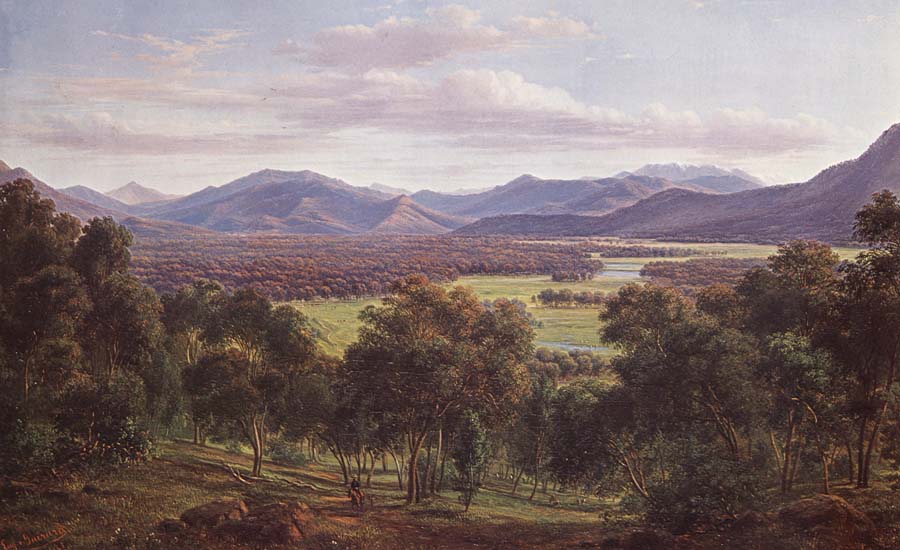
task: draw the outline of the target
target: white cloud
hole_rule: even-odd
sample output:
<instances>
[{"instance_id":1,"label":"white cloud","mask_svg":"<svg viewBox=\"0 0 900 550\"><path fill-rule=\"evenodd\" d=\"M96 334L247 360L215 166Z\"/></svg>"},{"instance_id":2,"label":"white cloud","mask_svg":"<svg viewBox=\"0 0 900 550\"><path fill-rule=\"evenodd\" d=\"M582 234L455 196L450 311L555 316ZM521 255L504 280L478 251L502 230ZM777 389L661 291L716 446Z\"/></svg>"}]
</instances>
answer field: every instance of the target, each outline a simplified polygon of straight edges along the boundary
<instances>
[{"instance_id":1,"label":"white cloud","mask_svg":"<svg viewBox=\"0 0 900 550\"><path fill-rule=\"evenodd\" d=\"M591 28L584 22L569 18L552 15L548 17L532 17L518 16L512 19L512 29L521 36L526 37L549 38L582 37L592 36Z\"/></svg>"},{"instance_id":2,"label":"white cloud","mask_svg":"<svg viewBox=\"0 0 900 550\"><path fill-rule=\"evenodd\" d=\"M519 16L512 19L508 29L501 29L481 22L481 12L461 5L427 9L424 18L398 17L392 16L372 25L349 25L327 28L315 33L310 45L304 46L292 40L283 41L272 51L279 55L296 56L304 62L319 66L346 67L364 71L373 68L400 68L427 65L459 54L507 48L537 40L593 37L590 27L584 22L552 14L545 17L531 17Z\"/></svg>"},{"instance_id":3,"label":"white cloud","mask_svg":"<svg viewBox=\"0 0 900 550\"><path fill-rule=\"evenodd\" d=\"M146 63L155 69L161 71L165 70L184 75L189 75L202 64L201 60L204 56L223 51L236 46L235 40L248 34L243 31L232 29L212 29L200 35L192 37L189 42L148 34L135 36L98 30L91 33L96 36L133 43L144 47L144 51L134 54L133 59Z\"/></svg>"}]
</instances>

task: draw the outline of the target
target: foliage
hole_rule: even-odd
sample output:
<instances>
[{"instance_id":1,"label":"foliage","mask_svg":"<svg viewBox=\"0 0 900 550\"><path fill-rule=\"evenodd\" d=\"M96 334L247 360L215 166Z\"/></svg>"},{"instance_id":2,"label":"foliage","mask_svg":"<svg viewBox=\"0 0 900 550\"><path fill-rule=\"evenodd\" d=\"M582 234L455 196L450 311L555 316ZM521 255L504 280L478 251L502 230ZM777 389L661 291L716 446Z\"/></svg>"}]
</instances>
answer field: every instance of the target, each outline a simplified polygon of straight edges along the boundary
<instances>
[{"instance_id":1,"label":"foliage","mask_svg":"<svg viewBox=\"0 0 900 550\"><path fill-rule=\"evenodd\" d=\"M467 512L480 488L485 466L490 453L490 446L487 433L477 414L468 410L462 417L458 430L456 444L452 452L456 473L455 487L460 493L460 500Z\"/></svg>"}]
</instances>

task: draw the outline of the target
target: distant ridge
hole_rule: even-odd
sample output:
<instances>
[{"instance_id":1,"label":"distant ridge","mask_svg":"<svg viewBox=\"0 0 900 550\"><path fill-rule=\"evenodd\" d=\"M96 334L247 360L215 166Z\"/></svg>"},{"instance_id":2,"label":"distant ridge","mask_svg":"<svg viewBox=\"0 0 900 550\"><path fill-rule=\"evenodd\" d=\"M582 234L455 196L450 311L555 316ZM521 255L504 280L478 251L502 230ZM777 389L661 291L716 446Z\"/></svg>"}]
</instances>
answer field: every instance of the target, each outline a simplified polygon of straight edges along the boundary
<instances>
[{"instance_id":1,"label":"distant ridge","mask_svg":"<svg viewBox=\"0 0 900 550\"><path fill-rule=\"evenodd\" d=\"M810 238L836 243L852 242L852 225L855 212L871 199L872 194L885 189L900 193L900 124L895 124L888 129L858 158L830 167L804 183L765 187L728 194L705 194L683 189L670 189L649 197L630 206L600 217L510 217L484 219L458 230L458 234L476 235L516 233L550 235L609 235L696 240L725 240L747 242L779 242L793 238Z\"/></svg>"},{"instance_id":2,"label":"distant ridge","mask_svg":"<svg viewBox=\"0 0 900 550\"><path fill-rule=\"evenodd\" d=\"M59 191L71 197L86 201L101 207L116 211L127 213L130 211L130 205L124 203L114 198L85 186L79 185L60 189Z\"/></svg>"}]
</instances>

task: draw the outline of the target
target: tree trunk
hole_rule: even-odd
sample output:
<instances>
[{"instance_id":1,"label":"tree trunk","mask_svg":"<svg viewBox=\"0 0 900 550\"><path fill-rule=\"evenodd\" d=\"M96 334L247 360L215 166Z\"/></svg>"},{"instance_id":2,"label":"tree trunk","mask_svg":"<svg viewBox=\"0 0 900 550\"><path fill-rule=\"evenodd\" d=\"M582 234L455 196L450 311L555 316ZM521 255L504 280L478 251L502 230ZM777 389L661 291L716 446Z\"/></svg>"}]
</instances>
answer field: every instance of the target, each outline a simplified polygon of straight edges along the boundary
<instances>
[{"instance_id":1,"label":"tree trunk","mask_svg":"<svg viewBox=\"0 0 900 550\"><path fill-rule=\"evenodd\" d=\"M514 482L512 490L512 494L515 495L518 487L519 483L524 471L524 467L520 468L519 468L515 476Z\"/></svg>"},{"instance_id":2,"label":"tree trunk","mask_svg":"<svg viewBox=\"0 0 900 550\"><path fill-rule=\"evenodd\" d=\"M430 480L430 493L434 494L436 491L437 465L439 459L441 455L442 447L442 428L439 428L437 432L437 444L435 456L435 464L431 471Z\"/></svg>"},{"instance_id":3,"label":"tree trunk","mask_svg":"<svg viewBox=\"0 0 900 550\"><path fill-rule=\"evenodd\" d=\"M848 461L848 479L850 484L853 484L855 480L854 471L853 453L852 448L852 444L849 438L845 441Z\"/></svg>"},{"instance_id":4,"label":"tree trunk","mask_svg":"<svg viewBox=\"0 0 900 550\"><path fill-rule=\"evenodd\" d=\"M861 488L865 487L863 480L865 437L866 428L868 421L867 416L863 416L860 420L859 434L857 444L857 487Z\"/></svg>"},{"instance_id":5,"label":"tree trunk","mask_svg":"<svg viewBox=\"0 0 900 550\"><path fill-rule=\"evenodd\" d=\"M199 445L200 443L200 428L199 424L195 419L194 423L193 444L195 445Z\"/></svg>"},{"instance_id":6,"label":"tree trunk","mask_svg":"<svg viewBox=\"0 0 900 550\"><path fill-rule=\"evenodd\" d=\"M788 429L784 446L782 453L783 463L782 461L781 482L781 491L785 492L789 490L789 477L791 469L791 461L793 453L793 437L795 428L794 417L794 412L790 411L788 415Z\"/></svg>"},{"instance_id":7,"label":"tree trunk","mask_svg":"<svg viewBox=\"0 0 900 550\"><path fill-rule=\"evenodd\" d=\"M871 458L878 442L878 435L880 431L882 421L888 406L887 400L885 399L881 409L875 419L871 435L869 439L865 455L865 463L861 466L861 470L863 470L863 487L869 487L869 475L871 467Z\"/></svg>"},{"instance_id":8,"label":"tree trunk","mask_svg":"<svg viewBox=\"0 0 900 550\"><path fill-rule=\"evenodd\" d=\"M371 487L371 479L373 474L376 467L376 460L373 452L369 450L370 461L369 468L367 472L366 483L366 488Z\"/></svg>"},{"instance_id":9,"label":"tree trunk","mask_svg":"<svg viewBox=\"0 0 900 550\"><path fill-rule=\"evenodd\" d=\"M396 469L398 485L400 491L402 492L404 491L402 469L400 463L396 454L393 450L389 450L390 453L394 461Z\"/></svg>"},{"instance_id":10,"label":"tree trunk","mask_svg":"<svg viewBox=\"0 0 900 550\"><path fill-rule=\"evenodd\" d=\"M410 453L406 504L419 503L421 499L418 489L418 458L426 433L419 435L409 434Z\"/></svg>"},{"instance_id":11,"label":"tree trunk","mask_svg":"<svg viewBox=\"0 0 900 550\"><path fill-rule=\"evenodd\" d=\"M532 491L528 499L529 501L533 500L533 498L535 495L538 486L539 480L539 476L537 471L535 471L534 474L534 481Z\"/></svg>"},{"instance_id":12,"label":"tree trunk","mask_svg":"<svg viewBox=\"0 0 900 550\"><path fill-rule=\"evenodd\" d=\"M450 445L442 445L441 467L440 474L438 481L437 492L440 493L443 489L443 483L445 475L445 470L447 457L449 453Z\"/></svg>"},{"instance_id":13,"label":"tree trunk","mask_svg":"<svg viewBox=\"0 0 900 550\"><path fill-rule=\"evenodd\" d=\"M428 487L432 463L432 443L433 435L429 434L429 437L425 440L427 441L425 449L426 450L425 471L420 476L420 491L423 497L427 497L429 493Z\"/></svg>"},{"instance_id":14,"label":"tree trunk","mask_svg":"<svg viewBox=\"0 0 900 550\"><path fill-rule=\"evenodd\" d=\"M25 359L23 366L23 370L22 374L23 384L22 391L23 389L23 404L27 405L29 397L30 382L29 377L29 360Z\"/></svg>"},{"instance_id":15,"label":"tree trunk","mask_svg":"<svg viewBox=\"0 0 900 550\"><path fill-rule=\"evenodd\" d=\"M822 467L823 479L823 489L825 494L829 494L830 492L829 467L827 454L823 452L821 454Z\"/></svg>"}]
</instances>

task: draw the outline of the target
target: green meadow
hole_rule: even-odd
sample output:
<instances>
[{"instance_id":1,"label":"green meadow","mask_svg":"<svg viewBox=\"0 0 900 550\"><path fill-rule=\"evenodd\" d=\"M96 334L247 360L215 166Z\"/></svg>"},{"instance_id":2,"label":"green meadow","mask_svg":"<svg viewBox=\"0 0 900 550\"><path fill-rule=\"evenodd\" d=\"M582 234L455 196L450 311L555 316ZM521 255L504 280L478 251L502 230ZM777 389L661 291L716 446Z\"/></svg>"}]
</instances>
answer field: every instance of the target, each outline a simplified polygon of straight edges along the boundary
<instances>
[{"instance_id":1,"label":"green meadow","mask_svg":"<svg viewBox=\"0 0 900 550\"><path fill-rule=\"evenodd\" d=\"M645 246L685 247L704 251L711 255L659 258L645 257L601 257L606 269L591 281L575 282L553 282L548 275L500 276L472 276L462 277L449 285L463 285L472 287L478 295L487 300L501 298L518 299L525 303L536 321L536 345L563 348L574 346L593 346L600 354L609 354L613 352L601 347L598 334L597 310L590 308L557 308L543 307L533 302L531 298L546 288L568 288L575 292L586 291L613 293L625 284L639 280L635 275L646 263L654 261L684 261L695 258L725 257L738 258L765 258L776 252L777 246L739 243L683 243L634 240L605 239L596 242L615 244L639 244ZM313 326L318 332L325 352L340 356L348 345L355 340L359 326L358 314L366 306L380 303L376 297L359 300L336 300L301 302L292 302L310 318ZM834 250L844 259L853 258L860 250L855 248L838 247Z\"/></svg>"}]
</instances>

